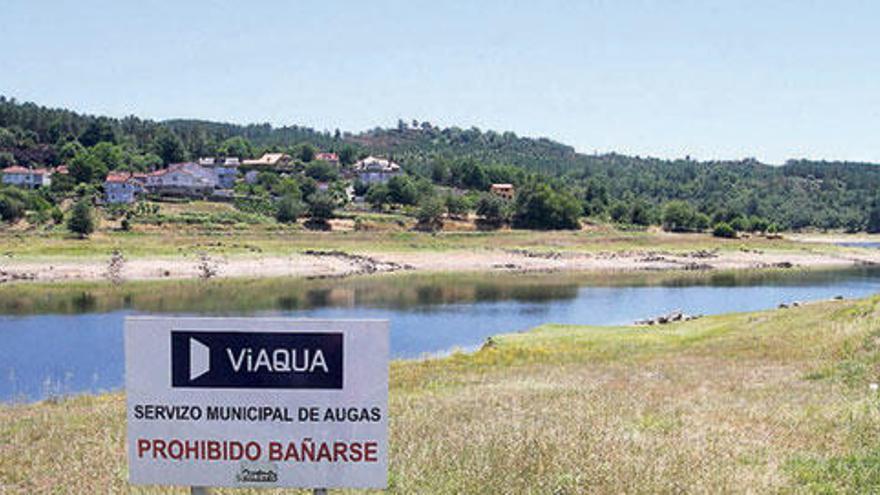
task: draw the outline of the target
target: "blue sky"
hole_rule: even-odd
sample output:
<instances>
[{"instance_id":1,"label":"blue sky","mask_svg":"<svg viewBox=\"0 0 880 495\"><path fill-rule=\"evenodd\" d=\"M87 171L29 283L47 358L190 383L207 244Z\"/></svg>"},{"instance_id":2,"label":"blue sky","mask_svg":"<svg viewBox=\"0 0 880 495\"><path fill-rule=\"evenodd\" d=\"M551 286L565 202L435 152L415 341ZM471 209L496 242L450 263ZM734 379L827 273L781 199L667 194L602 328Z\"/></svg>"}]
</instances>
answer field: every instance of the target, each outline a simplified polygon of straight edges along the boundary
<instances>
[{"instance_id":1,"label":"blue sky","mask_svg":"<svg viewBox=\"0 0 880 495\"><path fill-rule=\"evenodd\" d=\"M295 1L62 1L3 0L0 16L0 94L90 113L155 118L191 117L243 123L301 124L323 129L359 130L396 124L398 118L550 137L588 153L609 151L665 157L728 158L756 157L776 164L793 157L880 161L880 2L782 1L607 1Z\"/></svg>"}]
</instances>

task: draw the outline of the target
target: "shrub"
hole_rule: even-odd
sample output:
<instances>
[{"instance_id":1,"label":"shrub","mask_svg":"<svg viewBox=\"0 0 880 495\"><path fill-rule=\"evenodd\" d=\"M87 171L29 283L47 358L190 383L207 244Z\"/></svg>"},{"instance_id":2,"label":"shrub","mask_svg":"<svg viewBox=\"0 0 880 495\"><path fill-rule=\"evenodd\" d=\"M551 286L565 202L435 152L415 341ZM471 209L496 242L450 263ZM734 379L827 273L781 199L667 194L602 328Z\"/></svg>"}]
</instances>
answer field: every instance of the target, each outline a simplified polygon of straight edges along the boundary
<instances>
[{"instance_id":1,"label":"shrub","mask_svg":"<svg viewBox=\"0 0 880 495\"><path fill-rule=\"evenodd\" d=\"M427 230L433 231L441 229L443 224L442 218L445 207L444 202L438 198L434 197L428 197L422 201L416 214L420 228Z\"/></svg>"},{"instance_id":2,"label":"shrub","mask_svg":"<svg viewBox=\"0 0 880 495\"><path fill-rule=\"evenodd\" d=\"M64 214L61 209L57 207L53 207L51 211L51 216L53 223L60 225L63 221L64 217Z\"/></svg>"},{"instance_id":3,"label":"shrub","mask_svg":"<svg viewBox=\"0 0 880 495\"><path fill-rule=\"evenodd\" d=\"M713 232L713 236L723 238L736 238L737 234L736 230L729 224L725 222L720 222L715 225Z\"/></svg>"},{"instance_id":4,"label":"shrub","mask_svg":"<svg viewBox=\"0 0 880 495\"><path fill-rule=\"evenodd\" d=\"M291 223L296 221L298 217L304 213L306 207L293 195L285 195L279 202L276 214L276 219L282 223Z\"/></svg>"},{"instance_id":5,"label":"shrub","mask_svg":"<svg viewBox=\"0 0 880 495\"><path fill-rule=\"evenodd\" d=\"M73 208L67 225L69 230L73 233L78 234L80 238L85 238L94 231L95 225L93 209L88 198L82 198L77 202Z\"/></svg>"},{"instance_id":6,"label":"shrub","mask_svg":"<svg viewBox=\"0 0 880 495\"><path fill-rule=\"evenodd\" d=\"M308 214L312 222L325 222L333 217L333 211L336 205L331 195L324 191L320 191L308 197Z\"/></svg>"},{"instance_id":7,"label":"shrub","mask_svg":"<svg viewBox=\"0 0 880 495\"><path fill-rule=\"evenodd\" d=\"M510 214L508 202L501 198L493 194L485 194L477 201L476 211L477 215L481 217L480 221L484 226L492 228L498 228L509 221Z\"/></svg>"},{"instance_id":8,"label":"shrub","mask_svg":"<svg viewBox=\"0 0 880 495\"><path fill-rule=\"evenodd\" d=\"M580 205L575 197L567 193L554 191L548 184L536 184L522 189L517 195L514 223L516 227L532 229L576 229L580 228L579 218L582 210Z\"/></svg>"},{"instance_id":9,"label":"shrub","mask_svg":"<svg viewBox=\"0 0 880 495\"><path fill-rule=\"evenodd\" d=\"M693 209L687 202L676 200L666 203L663 208L662 221L664 230L676 232L681 232L691 230L694 222L695 213Z\"/></svg>"}]
</instances>

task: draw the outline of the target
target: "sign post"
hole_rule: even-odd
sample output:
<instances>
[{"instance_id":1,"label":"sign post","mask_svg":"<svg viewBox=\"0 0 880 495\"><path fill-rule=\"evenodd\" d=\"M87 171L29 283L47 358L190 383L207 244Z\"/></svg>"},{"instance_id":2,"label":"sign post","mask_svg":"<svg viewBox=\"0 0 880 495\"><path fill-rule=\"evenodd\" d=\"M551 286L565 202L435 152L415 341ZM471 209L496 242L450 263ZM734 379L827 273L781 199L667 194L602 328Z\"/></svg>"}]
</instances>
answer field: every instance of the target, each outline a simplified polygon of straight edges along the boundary
<instances>
[{"instance_id":1,"label":"sign post","mask_svg":"<svg viewBox=\"0 0 880 495\"><path fill-rule=\"evenodd\" d=\"M385 488L387 481L388 322L377 320L318 320L250 318L179 318L131 317L126 319L125 336L129 478L131 483L189 485L193 494L206 494L208 486L313 488L316 494L326 494L327 488Z\"/></svg>"}]
</instances>

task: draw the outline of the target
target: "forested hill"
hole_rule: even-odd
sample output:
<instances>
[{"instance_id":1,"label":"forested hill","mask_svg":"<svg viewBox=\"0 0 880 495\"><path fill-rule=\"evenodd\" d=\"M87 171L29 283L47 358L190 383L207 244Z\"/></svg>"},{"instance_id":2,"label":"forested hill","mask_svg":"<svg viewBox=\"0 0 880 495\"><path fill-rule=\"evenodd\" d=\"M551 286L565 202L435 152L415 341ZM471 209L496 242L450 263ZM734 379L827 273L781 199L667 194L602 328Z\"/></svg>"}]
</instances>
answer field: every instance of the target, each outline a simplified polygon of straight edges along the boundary
<instances>
[{"instance_id":1,"label":"forested hill","mask_svg":"<svg viewBox=\"0 0 880 495\"><path fill-rule=\"evenodd\" d=\"M686 202L692 224L682 228L701 228L706 222L731 221L770 222L786 229L813 227L880 230L880 204L874 200L880 187L880 167L874 164L793 160L782 166L771 166L752 160L700 162L688 159L664 160L615 154L593 155L577 154L572 147L544 138L526 138L510 132L483 131L476 128L440 128L428 122L398 122L397 126L358 133L320 131L301 126L274 127L267 124L240 125L196 120L151 121L132 116L120 119L86 115L0 97L0 165L56 165L70 160L79 150L110 142L120 157L114 165L137 169L161 167L171 162L218 154L256 156L266 151L285 151L295 155L304 144L326 151L348 151L347 156L380 154L392 157L411 173L431 179L434 183L469 189L485 190L490 182L512 182L518 185L539 181L577 199L584 214L625 223L659 222L666 204L680 199Z\"/></svg>"}]
</instances>

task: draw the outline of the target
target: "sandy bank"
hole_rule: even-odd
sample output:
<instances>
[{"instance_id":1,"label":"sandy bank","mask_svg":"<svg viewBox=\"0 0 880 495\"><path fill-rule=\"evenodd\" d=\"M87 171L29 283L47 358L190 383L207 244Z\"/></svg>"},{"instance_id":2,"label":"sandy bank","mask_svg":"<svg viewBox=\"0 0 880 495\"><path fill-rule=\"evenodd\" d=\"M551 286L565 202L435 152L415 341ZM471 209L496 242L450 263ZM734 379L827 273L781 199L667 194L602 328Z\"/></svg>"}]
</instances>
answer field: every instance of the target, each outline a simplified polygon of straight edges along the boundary
<instances>
[{"instance_id":1,"label":"sandy bank","mask_svg":"<svg viewBox=\"0 0 880 495\"><path fill-rule=\"evenodd\" d=\"M814 252L810 251L780 252L755 250L670 252L646 250L642 251L586 253L566 251L550 252L515 249L479 249L450 251L371 252L309 251L280 255L190 256L125 259L112 268L110 260L45 259L33 260L0 259L0 282L27 281L41 281L46 282L112 279L133 280L177 279L207 277L286 277L325 278L398 271L523 272L682 270L718 270L776 268L828 268L880 263L880 250L857 249L834 252Z\"/></svg>"}]
</instances>

